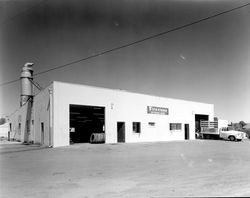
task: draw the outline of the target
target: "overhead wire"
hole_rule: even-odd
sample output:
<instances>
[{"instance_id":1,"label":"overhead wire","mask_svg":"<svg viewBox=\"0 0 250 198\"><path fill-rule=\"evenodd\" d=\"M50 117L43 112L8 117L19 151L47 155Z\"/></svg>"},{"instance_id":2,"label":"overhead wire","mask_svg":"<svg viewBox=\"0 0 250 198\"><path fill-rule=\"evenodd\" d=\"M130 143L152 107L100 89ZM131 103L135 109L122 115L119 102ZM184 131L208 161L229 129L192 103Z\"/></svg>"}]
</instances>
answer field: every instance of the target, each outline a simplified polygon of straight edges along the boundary
<instances>
[{"instance_id":1,"label":"overhead wire","mask_svg":"<svg viewBox=\"0 0 250 198\"><path fill-rule=\"evenodd\" d=\"M184 25L179 26L172 29L161 32L132 42L116 47L97 53L91 55L74 61L70 62L57 66L51 68L34 74L34 76L36 76L47 73L51 71L56 70L73 65L74 64L84 61L94 58L125 48L144 42L167 34L181 29L186 28L193 25L197 24L210 19L223 15L234 11L245 7L250 5L250 3L249 3L242 5L213 15L207 17L188 23ZM0 85L1 86L13 83L17 81L19 81L19 79L16 79L11 81L2 83Z\"/></svg>"},{"instance_id":2,"label":"overhead wire","mask_svg":"<svg viewBox=\"0 0 250 198\"><path fill-rule=\"evenodd\" d=\"M8 117L9 117L15 114L20 108L21 107L18 108L12 113L7 116ZM31 101L32 98L30 98L32 97L28 98L27 102L26 100L24 104L21 105L24 106L30 101Z\"/></svg>"},{"instance_id":3,"label":"overhead wire","mask_svg":"<svg viewBox=\"0 0 250 198\"><path fill-rule=\"evenodd\" d=\"M37 5L32 6L25 10L20 12L13 16L8 18L1 22L1 26L0 27L2 27L8 23L6 22L8 22L15 19L15 18L19 16L27 13L31 11L35 8L39 6L46 1L48 0L41 0L41 1L36 4ZM18 81L21 79L14 79L16 80L9 81L5 83L1 83L0 86L5 85L7 85Z\"/></svg>"},{"instance_id":4,"label":"overhead wire","mask_svg":"<svg viewBox=\"0 0 250 198\"><path fill-rule=\"evenodd\" d=\"M40 84L34 81L34 80L29 78L29 80L40 92L43 88L39 85Z\"/></svg>"}]
</instances>

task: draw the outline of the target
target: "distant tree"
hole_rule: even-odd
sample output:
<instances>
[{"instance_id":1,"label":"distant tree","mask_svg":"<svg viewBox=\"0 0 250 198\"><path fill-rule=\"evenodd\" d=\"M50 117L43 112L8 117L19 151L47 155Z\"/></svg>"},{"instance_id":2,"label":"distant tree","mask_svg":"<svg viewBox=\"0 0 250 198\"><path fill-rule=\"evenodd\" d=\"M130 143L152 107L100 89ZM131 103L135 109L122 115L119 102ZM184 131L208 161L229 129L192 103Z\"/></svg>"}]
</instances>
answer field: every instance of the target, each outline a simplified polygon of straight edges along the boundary
<instances>
[{"instance_id":1,"label":"distant tree","mask_svg":"<svg viewBox=\"0 0 250 198\"><path fill-rule=\"evenodd\" d=\"M238 122L240 123L232 123L232 125L235 130L242 131L243 127L247 124L243 121Z\"/></svg>"},{"instance_id":2,"label":"distant tree","mask_svg":"<svg viewBox=\"0 0 250 198\"><path fill-rule=\"evenodd\" d=\"M244 121L240 121L239 124L241 128L241 129L246 125L247 125Z\"/></svg>"},{"instance_id":3,"label":"distant tree","mask_svg":"<svg viewBox=\"0 0 250 198\"><path fill-rule=\"evenodd\" d=\"M0 118L0 125L2 125L6 123L6 118Z\"/></svg>"}]
</instances>

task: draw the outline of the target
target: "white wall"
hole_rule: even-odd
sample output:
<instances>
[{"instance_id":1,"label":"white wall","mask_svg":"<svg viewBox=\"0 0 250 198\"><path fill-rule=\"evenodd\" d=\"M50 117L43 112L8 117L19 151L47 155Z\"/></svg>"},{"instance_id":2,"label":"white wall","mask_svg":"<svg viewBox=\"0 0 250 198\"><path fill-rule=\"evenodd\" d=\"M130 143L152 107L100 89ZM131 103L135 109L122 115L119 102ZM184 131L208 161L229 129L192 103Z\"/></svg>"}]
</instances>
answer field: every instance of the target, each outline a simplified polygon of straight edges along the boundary
<instances>
[{"instance_id":1,"label":"white wall","mask_svg":"<svg viewBox=\"0 0 250 198\"><path fill-rule=\"evenodd\" d=\"M7 121L7 123L0 125L0 137L8 137L9 128L9 124Z\"/></svg>"},{"instance_id":2,"label":"white wall","mask_svg":"<svg viewBox=\"0 0 250 198\"><path fill-rule=\"evenodd\" d=\"M31 113L30 126L30 134L29 132L27 142L32 142L36 144L40 144L42 143L41 138L42 138L41 131L41 123L44 123L44 145L50 146L52 143L52 133L51 135L49 134L53 132L53 129L50 129L50 113L49 115L50 108L50 104L49 89L52 89L52 84L46 88L38 93L34 98L33 103L33 108ZM27 117L27 113L28 103L26 103L26 104L19 108L16 112L11 115L9 120L10 120L12 130L10 132L10 137L11 139L15 139L19 141L24 142L24 138L26 131L25 129ZM19 122L21 125L21 131L19 128Z\"/></svg>"},{"instance_id":3,"label":"white wall","mask_svg":"<svg viewBox=\"0 0 250 198\"><path fill-rule=\"evenodd\" d=\"M28 103L27 103L21 107L16 111L9 117L9 123L11 124L10 137L12 139L14 139L22 142L24 141L25 131L26 133L25 128L26 124L27 114ZM19 128L19 123L21 126L21 128ZM30 136L32 132L29 134L28 135Z\"/></svg>"},{"instance_id":4,"label":"white wall","mask_svg":"<svg viewBox=\"0 0 250 198\"><path fill-rule=\"evenodd\" d=\"M186 101L139 94L116 90L80 85L58 82L53 82L54 118L54 130L53 143L54 147L69 145L69 105L72 104L96 106L100 106L105 107L105 123L106 143L117 143L117 122L121 121L125 122L126 142L164 141L173 140L184 140L184 124L189 124L190 132L190 139L195 139L195 114L204 114L209 115L209 119L212 120L214 116L214 108L212 104L199 103ZM169 109L169 115L149 114L147 112L147 106L165 107ZM182 123L182 131L169 131L169 123ZM140 134L132 132L132 122L141 122L141 132ZM148 122L156 122L155 127L148 126Z\"/></svg>"},{"instance_id":5,"label":"white wall","mask_svg":"<svg viewBox=\"0 0 250 198\"><path fill-rule=\"evenodd\" d=\"M44 125L44 145L50 146L52 143L52 131L50 128L50 117L49 113L51 105L50 100L49 93L49 89L52 89L53 85L52 84L37 94L34 99L34 143L41 144L42 142L41 123L45 124Z\"/></svg>"}]
</instances>

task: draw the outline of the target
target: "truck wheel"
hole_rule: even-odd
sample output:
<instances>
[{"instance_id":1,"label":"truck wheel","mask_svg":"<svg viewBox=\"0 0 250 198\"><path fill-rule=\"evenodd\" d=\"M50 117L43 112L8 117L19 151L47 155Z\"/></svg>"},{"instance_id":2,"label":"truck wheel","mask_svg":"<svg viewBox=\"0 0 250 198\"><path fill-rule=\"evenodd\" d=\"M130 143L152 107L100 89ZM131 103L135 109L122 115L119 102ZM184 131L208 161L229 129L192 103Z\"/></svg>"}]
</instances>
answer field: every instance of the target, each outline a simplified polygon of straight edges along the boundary
<instances>
[{"instance_id":1,"label":"truck wheel","mask_svg":"<svg viewBox=\"0 0 250 198\"><path fill-rule=\"evenodd\" d=\"M233 136L229 136L229 140L231 141L235 141L237 139Z\"/></svg>"}]
</instances>

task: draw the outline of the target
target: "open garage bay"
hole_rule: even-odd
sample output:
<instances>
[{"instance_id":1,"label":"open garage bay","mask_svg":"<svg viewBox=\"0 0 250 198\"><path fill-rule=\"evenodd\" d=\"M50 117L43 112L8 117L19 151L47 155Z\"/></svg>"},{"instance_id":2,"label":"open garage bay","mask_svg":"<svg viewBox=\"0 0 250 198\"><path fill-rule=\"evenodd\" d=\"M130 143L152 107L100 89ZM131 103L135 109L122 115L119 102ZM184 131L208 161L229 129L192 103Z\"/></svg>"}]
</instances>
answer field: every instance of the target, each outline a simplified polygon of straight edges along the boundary
<instances>
[{"instance_id":1,"label":"open garage bay","mask_svg":"<svg viewBox=\"0 0 250 198\"><path fill-rule=\"evenodd\" d=\"M250 142L246 140L242 142L235 142L215 140L195 140L190 141L130 144L75 144L69 147L65 147L50 149L33 149L28 146L17 144L1 144L1 173L0 177L1 185L0 197L94 197L152 197L187 196L250 196ZM28 147L31 149L24 149Z\"/></svg>"}]
</instances>

